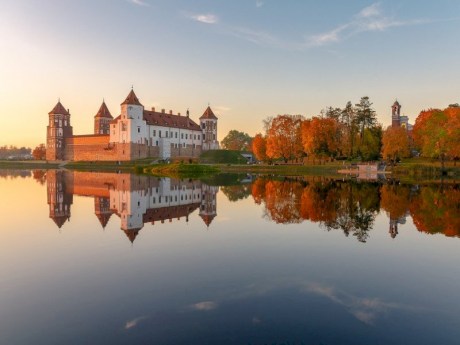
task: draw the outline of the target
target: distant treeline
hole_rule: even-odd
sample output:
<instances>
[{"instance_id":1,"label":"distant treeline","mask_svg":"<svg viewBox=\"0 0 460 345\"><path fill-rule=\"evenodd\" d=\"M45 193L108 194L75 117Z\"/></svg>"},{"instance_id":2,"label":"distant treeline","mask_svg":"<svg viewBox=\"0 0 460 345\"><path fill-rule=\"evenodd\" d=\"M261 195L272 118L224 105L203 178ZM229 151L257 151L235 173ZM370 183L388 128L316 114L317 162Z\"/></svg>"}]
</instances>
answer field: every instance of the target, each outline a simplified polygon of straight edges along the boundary
<instances>
[{"instance_id":1,"label":"distant treeline","mask_svg":"<svg viewBox=\"0 0 460 345\"><path fill-rule=\"evenodd\" d=\"M27 155L31 155L32 148L22 147L18 148L18 147L10 145L3 145L5 146L0 146L0 159L6 159L10 157L22 157Z\"/></svg>"}]
</instances>

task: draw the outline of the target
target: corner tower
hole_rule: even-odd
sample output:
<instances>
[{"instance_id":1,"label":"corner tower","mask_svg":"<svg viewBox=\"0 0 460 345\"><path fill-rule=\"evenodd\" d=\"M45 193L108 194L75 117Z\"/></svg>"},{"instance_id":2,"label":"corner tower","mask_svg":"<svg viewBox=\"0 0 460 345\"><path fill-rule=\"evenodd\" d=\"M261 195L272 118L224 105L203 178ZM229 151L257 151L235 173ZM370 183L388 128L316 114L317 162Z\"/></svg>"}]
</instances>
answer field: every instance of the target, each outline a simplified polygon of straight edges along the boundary
<instances>
[{"instance_id":1,"label":"corner tower","mask_svg":"<svg viewBox=\"0 0 460 345\"><path fill-rule=\"evenodd\" d=\"M396 100L392 106L392 127L400 127L401 123L399 122L401 121L400 116L401 106L397 100Z\"/></svg>"},{"instance_id":2,"label":"corner tower","mask_svg":"<svg viewBox=\"0 0 460 345\"><path fill-rule=\"evenodd\" d=\"M200 126L202 130L202 150L215 150L219 149L219 144L217 140L217 125L218 119L213 112L209 105L203 114L199 119L200 121Z\"/></svg>"},{"instance_id":3,"label":"corner tower","mask_svg":"<svg viewBox=\"0 0 460 345\"><path fill-rule=\"evenodd\" d=\"M113 119L113 118L104 101L103 101L97 113L94 117L94 134L106 134L106 135L110 134L110 123Z\"/></svg>"},{"instance_id":4,"label":"corner tower","mask_svg":"<svg viewBox=\"0 0 460 345\"><path fill-rule=\"evenodd\" d=\"M46 160L65 160L65 139L71 137L73 134L73 130L70 124L70 113L64 107L59 100L56 105L49 113L49 124L47 127L47 139Z\"/></svg>"}]
</instances>

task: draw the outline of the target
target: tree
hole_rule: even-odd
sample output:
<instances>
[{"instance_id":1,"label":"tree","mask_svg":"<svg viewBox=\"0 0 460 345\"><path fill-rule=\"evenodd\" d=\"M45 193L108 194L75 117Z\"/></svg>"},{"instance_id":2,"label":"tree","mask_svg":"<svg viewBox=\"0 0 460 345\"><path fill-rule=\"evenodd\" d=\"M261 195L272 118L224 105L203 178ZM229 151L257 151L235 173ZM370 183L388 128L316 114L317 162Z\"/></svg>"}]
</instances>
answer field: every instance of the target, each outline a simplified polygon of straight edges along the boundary
<instances>
[{"instance_id":1,"label":"tree","mask_svg":"<svg viewBox=\"0 0 460 345\"><path fill-rule=\"evenodd\" d=\"M303 154L301 136L301 124L304 118L300 115L279 115L267 123L267 158L274 159L282 158L286 162L290 159L298 158Z\"/></svg>"},{"instance_id":2,"label":"tree","mask_svg":"<svg viewBox=\"0 0 460 345\"><path fill-rule=\"evenodd\" d=\"M46 148L44 144L41 144L35 148L32 153L33 156L35 160L45 160L46 158Z\"/></svg>"},{"instance_id":3,"label":"tree","mask_svg":"<svg viewBox=\"0 0 460 345\"><path fill-rule=\"evenodd\" d=\"M409 138L406 129L399 127L390 127L383 133L382 144L383 142L382 151L382 155L384 159L389 159L393 165L399 158L405 158L410 156L410 149Z\"/></svg>"},{"instance_id":4,"label":"tree","mask_svg":"<svg viewBox=\"0 0 460 345\"><path fill-rule=\"evenodd\" d=\"M374 160L379 159L381 150L382 138L382 128L379 126L375 126L373 127L365 129L361 141L358 146L357 151L360 157L365 161Z\"/></svg>"},{"instance_id":5,"label":"tree","mask_svg":"<svg viewBox=\"0 0 460 345\"><path fill-rule=\"evenodd\" d=\"M421 112L417 118L413 130L414 140L417 146L420 150L422 156L434 158L438 158L441 163L442 169L444 169L446 156L449 150L449 144L454 140L448 137L450 132L447 130L448 118L446 112L438 109L429 109L431 110ZM453 139L460 140L458 137Z\"/></svg>"},{"instance_id":6,"label":"tree","mask_svg":"<svg viewBox=\"0 0 460 345\"><path fill-rule=\"evenodd\" d=\"M252 138L246 133L235 130L230 130L226 137L221 141L223 148L229 150L246 151L250 150Z\"/></svg>"},{"instance_id":7,"label":"tree","mask_svg":"<svg viewBox=\"0 0 460 345\"><path fill-rule=\"evenodd\" d=\"M356 121L360 130L361 139L363 138L365 129L377 125L376 114L372 107L372 103L369 101L369 97L365 96L361 98L359 103L355 105L356 107Z\"/></svg>"},{"instance_id":8,"label":"tree","mask_svg":"<svg viewBox=\"0 0 460 345\"><path fill-rule=\"evenodd\" d=\"M340 141L340 134L338 121L333 118L322 118L314 117L310 120L305 120L302 124L302 142L304 150L308 155L319 156L319 157L326 156L336 156L338 152Z\"/></svg>"},{"instance_id":9,"label":"tree","mask_svg":"<svg viewBox=\"0 0 460 345\"><path fill-rule=\"evenodd\" d=\"M358 132L357 128L356 117L356 113L355 109L349 100L344 108L341 113L341 120L342 128L343 136L342 134L343 143L342 145L345 149L349 158L353 157L354 153L354 148L356 141L356 133Z\"/></svg>"},{"instance_id":10,"label":"tree","mask_svg":"<svg viewBox=\"0 0 460 345\"><path fill-rule=\"evenodd\" d=\"M257 134L254 138L252 142L252 151L257 159L257 160L262 161L267 161L268 159L267 152L267 147L266 138L261 135L263 134Z\"/></svg>"}]
</instances>

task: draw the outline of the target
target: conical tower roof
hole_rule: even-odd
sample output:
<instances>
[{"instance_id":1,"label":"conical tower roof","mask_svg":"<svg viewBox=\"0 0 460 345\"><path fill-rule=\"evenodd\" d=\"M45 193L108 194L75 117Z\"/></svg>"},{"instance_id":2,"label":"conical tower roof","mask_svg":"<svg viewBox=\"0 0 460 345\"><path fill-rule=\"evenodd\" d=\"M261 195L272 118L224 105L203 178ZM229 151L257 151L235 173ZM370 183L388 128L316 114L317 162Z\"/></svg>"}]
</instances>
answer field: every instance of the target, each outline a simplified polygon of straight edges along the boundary
<instances>
[{"instance_id":1,"label":"conical tower roof","mask_svg":"<svg viewBox=\"0 0 460 345\"><path fill-rule=\"evenodd\" d=\"M134 92L132 88L130 92L128 95L125 100L121 105L126 105L124 104L133 105L138 105L142 106L142 105Z\"/></svg>"},{"instance_id":2,"label":"conical tower roof","mask_svg":"<svg viewBox=\"0 0 460 345\"><path fill-rule=\"evenodd\" d=\"M55 106L48 114L54 114L69 115L69 113L61 103L59 100L58 102Z\"/></svg>"},{"instance_id":3,"label":"conical tower roof","mask_svg":"<svg viewBox=\"0 0 460 345\"><path fill-rule=\"evenodd\" d=\"M95 114L95 118L106 118L113 119L113 117L111 114L104 101L103 101L96 115Z\"/></svg>"},{"instance_id":4,"label":"conical tower roof","mask_svg":"<svg viewBox=\"0 0 460 345\"><path fill-rule=\"evenodd\" d=\"M138 234L140 229L132 229L128 230L123 230L130 241L132 244L136 238Z\"/></svg>"},{"instance_id":5,"label":"conical tower roof","mask_svg":"<svg viewBox=\"0 0 460 345\"><path fill-rule=\"evenodd\" d=\"M99 221L103 228L105 228L108 222L111 217L112 213L100 213L96 215Z\"/></svg>"},{"instance_id":6,"label":"conical tower roof","mask_svg":"<svg viewBox=\"0 0 460 345\"><path fill-rule=\"evenodd\" d=\"M203 114L200 118L201 119L213 119L217 120L218 119L215 115L210 107L209 105Z\"/></svg>"},{"instance_id":7,"label":"conical tower roof","mask_svg":"<svg viewBox=\"0 0 460 345\"><path fill-rule=\"evenodd\" d=\"M58 227L59 228L61 228L63 225L68 219L68 217L66 216L53 216L52 219Z\"/></svg>"},{"instance_id":8,"label":"conical tower roof","mask_svg":"<svg viewBox=\"0 0 460 345\"><path fill-rule=\"evenodd\" d=\"M205 215L203 214L199 216L203 219L203 220L207 227L209 227L209 226L212 222L215 217L215 215Z\"/></svg>"}]
</instances>

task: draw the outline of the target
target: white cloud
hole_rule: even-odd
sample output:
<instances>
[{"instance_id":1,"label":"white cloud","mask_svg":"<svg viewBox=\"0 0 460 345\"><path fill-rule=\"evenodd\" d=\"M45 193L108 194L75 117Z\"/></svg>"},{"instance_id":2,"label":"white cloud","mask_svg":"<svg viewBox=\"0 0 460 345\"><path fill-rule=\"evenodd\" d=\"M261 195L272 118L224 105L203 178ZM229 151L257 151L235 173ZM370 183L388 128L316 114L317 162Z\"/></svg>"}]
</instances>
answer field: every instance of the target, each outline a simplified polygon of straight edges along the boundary
<instances>
[{"instance_id":1,"label":"white cloud","mask_svg":"<svg viewBox=\"0 0 460 345\"><path fill-rule=\"evenodd\" d=\"M140 6L149 7L150 5L150 4L141 0L127 0L131 3L135 5Z\"/></svg>"},{"instance_id":2,"label":"white cloud","mask_svg":"<svg viewBox=\"0 0 460 345\"><path fill-rule=\"evenodd\" d=\"M125 323L125 329L128 330L132 328L136 327L139 322L147 318L146 316L143 316L130 320Z\"/></svg>"},{"instance_id":3,"label":"white cloud","mask_svg":"<svg viewBox=\"0 0 460 345\"><path fill-rule=\"evenodd\" d=\"M212 14L196 14L194 15L190 15L190 18L196 21L203 23L210 24L214 24L218 22L218 18L216 15Z\"/></svg>"},{"instance_id":4,"label":"white cloud","mask_svg":"<svg viewBox=\"0 0 460 345\"><path fill-rule=\"evenodd\" d=\"M365 8L364 8L359 12L358 17L365 18L373 17L375 16L379 16L381 13L381 7L380 3L375 3Z\"/></svg>"},{"instance_id":5,"label":"white cloud","mask_svg":"<svg viewBox=\"0 0 460 345\"><path fill-rule=\"evenodd\" d=\"M264 2L260 0L257 0L256 3L256 7L259 8L263 6L264 4Z\"/></svg>"},{"instance_id":6,"label":"white cloud","mask_svg":"<svg viewBox=\"0 0 460 345\"><path fill-rule=\"evenodd\" d=\"M213 310L217 308L217 303L216 303L212 301L204 301L197 303L190 306L191 308L196 310L199 311L208 311Z\"/></svg>"}]
</instances>

